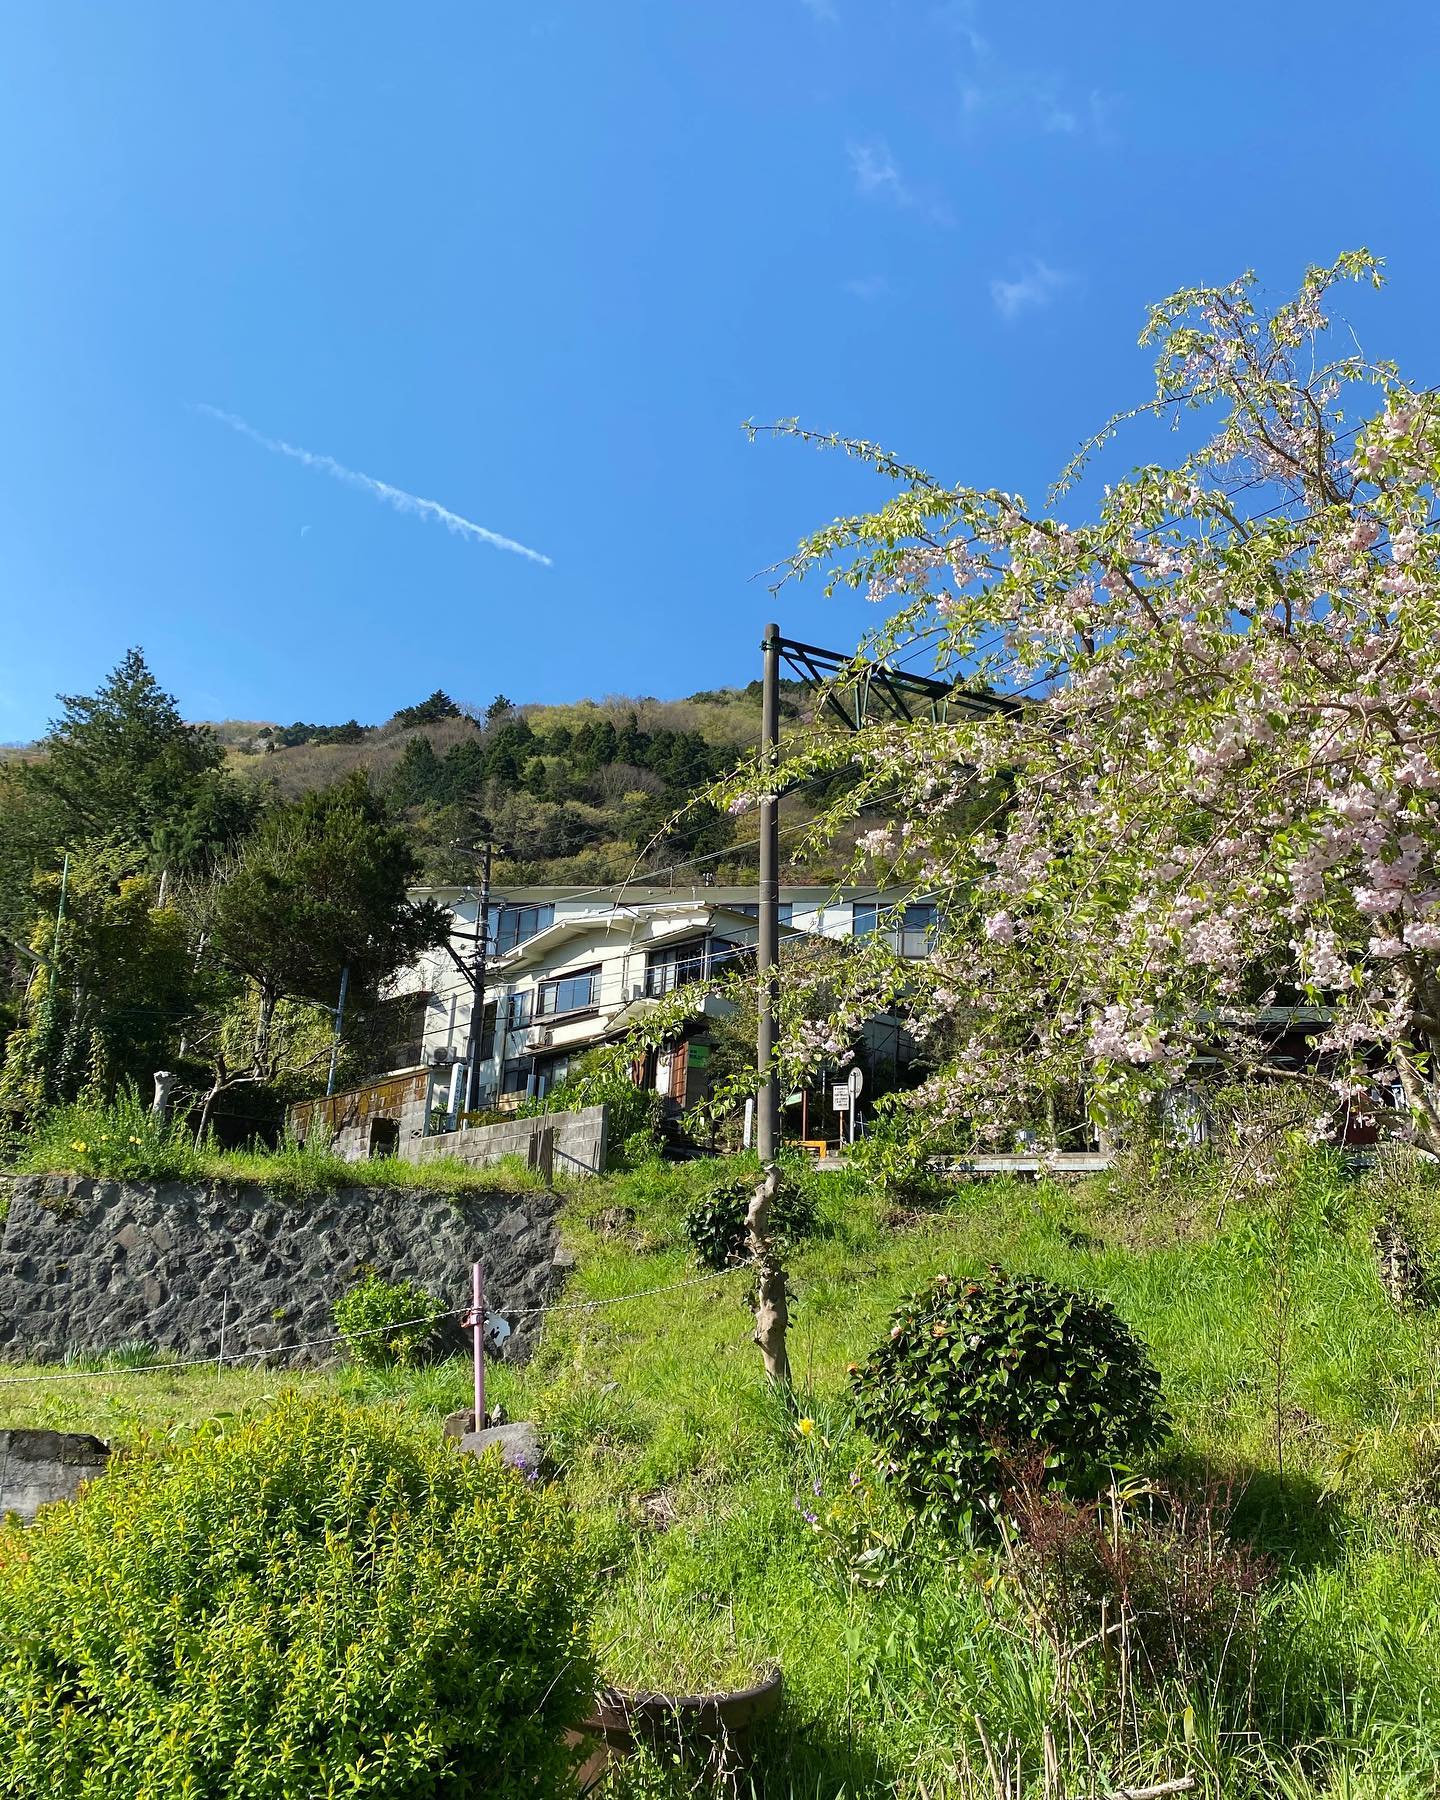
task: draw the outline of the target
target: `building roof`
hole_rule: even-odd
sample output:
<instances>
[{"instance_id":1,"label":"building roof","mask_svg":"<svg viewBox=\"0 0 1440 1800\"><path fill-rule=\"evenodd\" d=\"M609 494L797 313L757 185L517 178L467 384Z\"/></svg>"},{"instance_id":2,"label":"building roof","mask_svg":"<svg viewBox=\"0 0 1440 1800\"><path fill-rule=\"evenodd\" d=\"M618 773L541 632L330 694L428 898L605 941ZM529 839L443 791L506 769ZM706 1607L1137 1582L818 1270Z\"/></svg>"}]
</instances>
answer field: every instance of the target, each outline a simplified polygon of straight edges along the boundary
<instances>
[{"instance_id":1,"label":"building roof","mask_svg":"<svg viewBox=\"0 0 1440 1800\"><path fill-rule=\"evenodd\" d=\"M607 903L617 909L664 904L755 905L758 900L758 878L754 882L706 885L702 883L669 885L638 882L583 886L513 884L492 889L491 905L556 904L593 900L598 910ZM820 904L858 899L875 900L878 892L873 884L799 883L781 883L781 898L812 898ZM475 883L411 888L412 898L430 898L445 904L474 903L478 896ZM892 890L879 890L879 896L909 897L907 891L899 887Z\"/></svg>"},{"instance_id":2,"label":"building roof","mask_svg":"<svg viewBox=\"0 0 1440 1800\"><path fill-rule=\"evenodd\" d=\"M711 929L719 922L738 931L754 925L748 916L717 905L691 903L648 909L643 914L630 907L617 908L608 913L578 914L562 917L511 950L490 958L490 967L500 974L513 974L535 963L545 963L569 942L593 936L596 932L617 933L627 925L633 928L660 923L669 915L677 915L668 928L650 929L633 942L633 947L656 948Z\"/></svg>"}]
</instances>

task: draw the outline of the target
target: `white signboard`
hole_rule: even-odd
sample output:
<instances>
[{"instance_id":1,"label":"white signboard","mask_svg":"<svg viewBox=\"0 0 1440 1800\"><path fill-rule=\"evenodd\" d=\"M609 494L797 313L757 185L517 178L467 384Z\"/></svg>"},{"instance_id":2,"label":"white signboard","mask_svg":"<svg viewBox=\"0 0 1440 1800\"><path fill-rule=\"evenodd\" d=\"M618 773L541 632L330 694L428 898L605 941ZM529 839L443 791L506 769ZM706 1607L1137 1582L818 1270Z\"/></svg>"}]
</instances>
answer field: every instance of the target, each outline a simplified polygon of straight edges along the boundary
<instances>
[{"instance_id":1,"label":"white signboard","mask_svg":"<svg viewBox=\"0 0 1440 1800\"><path fill-rule=\"evenodd\" d=\"M834 1110L843 1112L849 1110L851 1103L852 1095L849 1086L845 1084L837 1084L832 1089L831 1101Z\"/></svg>"},{"instance_id":2,"label":"white signboard","mask_svg":"<svg viewBox=\"0 0 1440 1800\"><path fill-rule=\"evenodd\" d=\"M864 1087L864 1077L862 1071L858 1065L851 1068L848 1078L848 1087L851 1094L858 1099Z\"/></svg>"}]
</instances>

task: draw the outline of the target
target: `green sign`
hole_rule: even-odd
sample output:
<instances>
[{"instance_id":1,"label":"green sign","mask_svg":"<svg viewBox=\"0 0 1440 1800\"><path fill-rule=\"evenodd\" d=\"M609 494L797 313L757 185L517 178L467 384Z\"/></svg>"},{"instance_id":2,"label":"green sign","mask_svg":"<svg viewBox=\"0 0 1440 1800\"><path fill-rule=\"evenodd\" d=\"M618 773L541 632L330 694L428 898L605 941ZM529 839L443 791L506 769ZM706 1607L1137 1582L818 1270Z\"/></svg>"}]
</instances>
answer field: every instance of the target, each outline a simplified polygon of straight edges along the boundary
<instances>
[{"instance_id":1,"label":"green sign","mask_svg":"<svg viewBox=\"0 0 1440 1800\"><path fill-rule=\"evenodd\" d=\"M703 1068L708 1065L711 1058L711 1046L703 1043L690 1043L688 1057L688 1065L693 1068Z\"/></svg>"}]
</instances>

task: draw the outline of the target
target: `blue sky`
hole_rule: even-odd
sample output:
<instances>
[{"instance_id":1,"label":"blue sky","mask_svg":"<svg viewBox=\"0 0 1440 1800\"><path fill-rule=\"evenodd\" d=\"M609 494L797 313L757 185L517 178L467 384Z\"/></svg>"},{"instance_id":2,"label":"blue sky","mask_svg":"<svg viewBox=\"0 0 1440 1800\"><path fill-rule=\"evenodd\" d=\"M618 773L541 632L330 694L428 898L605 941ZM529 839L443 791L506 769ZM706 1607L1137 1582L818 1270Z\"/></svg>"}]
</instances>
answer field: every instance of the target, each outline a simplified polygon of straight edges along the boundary
<instances>
[{"instance_id":1,"label":"blue sky","mask_svg":"<svg viewBox=\"0 0 1440 1800\"><path fill-rule=\"evenodd\" d=\"M1367 349L1437 381L1440 20L1418 0L1366 11L1324 0L1217 9L987 0L520 0L520 4L257 0L227 9L181 0L10 1L0 15L0 741L41 731L59 691L88 691L134 642L193 717L378 721L438 686L467 701L683 693L752 677L765 618L811 641L850 645L874 615L807 584L772 603L758 575L813 525L884 495L861 469L786 444L747 445L739 422L788 416L880 441L945 476L1038 494L1084 433L1115 406L1144 396L1149 367L1134 342L1147 300L1254 265L1279 292L1310 262L1363 242L1389 259L1391 287L1350 307ZM400 489L550 559L542 563L266 447L202 408Z\"/></svg>"}]
</instances>

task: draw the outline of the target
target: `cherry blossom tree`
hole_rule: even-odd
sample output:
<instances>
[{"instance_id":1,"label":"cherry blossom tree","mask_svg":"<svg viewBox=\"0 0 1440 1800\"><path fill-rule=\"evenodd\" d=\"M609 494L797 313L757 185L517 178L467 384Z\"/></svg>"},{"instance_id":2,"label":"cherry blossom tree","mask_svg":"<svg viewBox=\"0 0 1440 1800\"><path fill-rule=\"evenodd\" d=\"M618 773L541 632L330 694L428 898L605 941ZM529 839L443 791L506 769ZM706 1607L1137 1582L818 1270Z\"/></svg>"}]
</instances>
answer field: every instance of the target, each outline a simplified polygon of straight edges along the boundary
<instances>
[{"instance_id":1,"label":"cherry blossom tree","mask_svg":"<svg viewBox=\"0 0 1440 1800\"><path fill-rule=\"evenodd\" d=\"M1305 1007L1312 1044L1294 1067L1269 1069L1315 1099L1316 1122L1360 1109L1440 1154L1440 1107L1432 1065L1440 1031L1440 594L1435 530L1440 404L1353 349L1326 317L1340 282L1382 282L1379 260L1360 250L1306 273L1296 297L1265 312L1255 278L1181 291L1151 310L1141 341L1157 350L1155 398L1110 422L1067 468L1042 508L999 490L947 486L870 444L805 432L793 421L770 429L861 458L896 487L877 512L836 520L807 539L785 574L863 590L891 613L859 655L917 667L917 658L1012 703L957 722L882 725L845 739L820 735L791 749L783 776L793 782L852 759L859 776L818 827L833 838L882 801L893 823L862 832L854 876L938 902L945 925L939 953L907 974L906 995L933 1047L937 1069L914 1100L919 1114L995 1141L1058 1094L1080 1094L1100 1122L1129 1118L1191 1080L1199 1057L1241 1072L1262 1061L1282 1019ZM1099 486L1097 465L1121 429L1143 432L1150 417L1175 425L1177 454ZM854 960L832 1043L895 976L878 948ZM798 1066L814 1055L813 1025L788 1033L780 1054Z\"/></svg>"}]
</instances>

